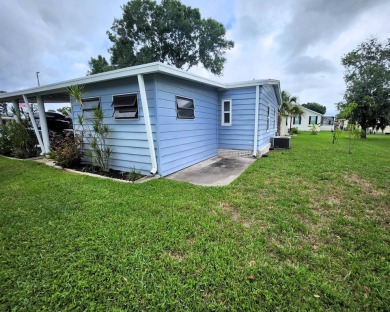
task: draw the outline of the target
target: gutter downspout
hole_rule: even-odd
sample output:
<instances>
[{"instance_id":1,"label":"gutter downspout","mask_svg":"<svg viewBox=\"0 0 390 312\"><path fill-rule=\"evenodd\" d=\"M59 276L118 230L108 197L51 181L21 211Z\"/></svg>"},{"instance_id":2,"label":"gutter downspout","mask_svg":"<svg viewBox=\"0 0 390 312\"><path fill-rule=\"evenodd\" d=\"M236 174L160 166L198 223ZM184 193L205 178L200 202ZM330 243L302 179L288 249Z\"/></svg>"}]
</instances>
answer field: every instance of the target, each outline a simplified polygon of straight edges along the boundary
<instances>
[{"instance_id":1,"label":"gutter downspout","mask_svg":"<svg viewBox=\"0 0 390 312\"><path fill-rule=\"evenodd\" d=\"M259 85L256 85L256 90L255 115L254 135L254 140L253 153L253 157L255 158L257 157L258 139L258 125L259 107Z\"/></svg>"},{"instance_id":2,"label":"gutter downspout","mask_svg":"<svg viewBox=\"0 0 390 312\"><path fill-rule=\"evenodd\" d=\"M147 99L144 80L142 73L137 75L142 104L143 113L144 115L145 125L148 143L152 167L150 171L151 174L156 174L157 170L157 164L154 145L153 137L150 119Z\"/></svg>"},{"instance_id":3,"label":"gutter downspout","mask_svg":"<svg viewBox=\"0 0 390 312\"><path fill-rule=\"evenodd\" d=\"M49 135L46 117L44 104L42 96L40 96L40 95L36 97L37 101L38 110L40 122L41 130L42 137L45 148L45 153L49 153L50 151L50 144Z\"/></svg>"},{"instance_id":4,"label":"gutter downspout","mask_svg":"<svg viewBox=\"0 0 390 312\"><path fill-rule=\"evenodd\" d=\"M45 152L45 147L43 143L42 139L40 135L39 130L35 121L31 107L28 101L28 99L26 95L23 95L23 98L27 108L29 116L35 132L37 138L42 152L41 153L42 156Z\"/></svg>"}]
</instances>

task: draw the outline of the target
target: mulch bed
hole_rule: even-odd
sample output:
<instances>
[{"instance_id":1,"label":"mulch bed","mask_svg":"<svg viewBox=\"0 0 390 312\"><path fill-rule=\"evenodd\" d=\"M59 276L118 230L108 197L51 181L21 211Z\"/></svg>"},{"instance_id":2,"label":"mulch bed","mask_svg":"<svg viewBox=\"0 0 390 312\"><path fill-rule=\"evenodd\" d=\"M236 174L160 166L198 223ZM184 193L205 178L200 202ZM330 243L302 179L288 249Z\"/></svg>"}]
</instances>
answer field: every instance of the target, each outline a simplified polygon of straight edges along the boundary
<instances>
[{"instance_id":1,"label":"mulch bed","mask_svg":"<svg viewBox=\"0 0 390 312\"><path fill-rule=\"evenodd\" d=\"M125 172L117 170L110 169L108 172L104 171L101 170L100 167L93 167L89 165L79 165L79 166L75 168L71 168L71 169L82 172L86 172L95 174L107 177L121 180L134 181L142 178L144 175L138 173L134 173L132 174L128 172ZM131 176L128 175L130 174Z\"/></svg>"}]
</instances>

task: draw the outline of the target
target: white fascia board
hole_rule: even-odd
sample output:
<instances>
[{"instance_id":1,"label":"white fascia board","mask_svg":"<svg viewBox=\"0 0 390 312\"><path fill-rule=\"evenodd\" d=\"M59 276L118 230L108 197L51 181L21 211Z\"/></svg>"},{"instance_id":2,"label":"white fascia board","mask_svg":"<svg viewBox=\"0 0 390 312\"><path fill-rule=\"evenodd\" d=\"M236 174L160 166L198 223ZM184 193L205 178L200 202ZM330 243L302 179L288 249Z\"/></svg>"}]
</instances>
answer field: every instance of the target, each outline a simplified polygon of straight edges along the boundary
<instances>
[{"instance_id":1,"label":"white fascia board","mask_svg":"<svg viewBox=\"0 0 390 312\"><path fill-rule=\"evenodd\" d=\"M321 113L314 111L302 106L303 105L298 105L301 106L302 109L307 111L311 113L313 113L320 116L323 116Z\"/></svg>"},{"instance_id":2,"label":"white fascia board","mask_svg":"<svg viewBox=\"0 0 390 312\"><path fill-rule=\"evenodd\" d=\"M279 81L277 80L267 79L263 79L261 80L256 80L246 81L242 82L225 84L225 87L223 87L227 89L238 88L247 87L261 85L279 85Z\"/></svg>"},{"instance_id":3,"label":"white fascia board","mask_svg":"<svg viewBox=\"0 0 390 312\"><path fill-rule=\"evenodd\" d=\"M226 88L226 84L220 83L207 78L202 77L202 76L191 73L187 71L182 70L172 66L161 63L156 63L159 64L159 68L158 73L174 76L197 82L215 87L222 88Z\"/></svg>"},{"instance_id":4,"label":"white fascia board","mask_svg":"<svg viewBox=\"0 0 390 312\"><path fill-rule=\"evenodd\" d=\"M139 74L149 73L158 71L158 67L159 63L150 63L144 65L134 66L129 68L125 68L106 72L92 75L57 83L42 86L28 89L4 93L0 94L0 99L6 99L19 98L23 94L27 96L30 95L40 95L45 93L62 92L67 91L67 88L72 85L83 85L126 77L135 76Z\"/></svg>"},{"instance_id":5,"label":"white fascia board","mask_svg":"<svg viewBox=\"0 0 390 312\"><path fill-rule=\"evenodd\" d=\"M8 101L21 98L22 95L31 96L50 94L62 92L67 92L67 88L72 85L83 85L134 76L135 77L140 74L148 74L159 73L176 77L204 84L224 90L229 89L260 85L277 85L280 91L279 81L270 79L256 80L228 84L217 82L175 67L158 62L157 62L119 69L74 79L52 84L21 90L14 91L0 94L0 99L4 99Z\"/></svg>"}]
</instances>

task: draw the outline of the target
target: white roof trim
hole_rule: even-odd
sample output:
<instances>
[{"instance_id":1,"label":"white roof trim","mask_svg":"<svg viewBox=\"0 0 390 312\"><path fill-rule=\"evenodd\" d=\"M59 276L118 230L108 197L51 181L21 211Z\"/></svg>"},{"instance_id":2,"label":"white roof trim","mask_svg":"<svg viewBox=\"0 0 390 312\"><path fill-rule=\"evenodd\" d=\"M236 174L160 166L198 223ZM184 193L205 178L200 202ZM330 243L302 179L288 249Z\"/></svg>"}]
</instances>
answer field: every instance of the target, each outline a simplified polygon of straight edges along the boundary
<instances>
[{"instance_id":1,"label":"white roof trim","mask_svg":"<svg viewBox=\"0 0 390 312\"><path fill-rule=\"evenodd\" d=\"M295 105L300 106L303 110L310 111L308 112L318 115L323 116L325 115L320 114L322 113L316 112L303 106L299 104L292 104Z\"/></svg>"},{"instance_id":2,"label":"white roof trim","mask_svg":"<svg viewBox=\"0 0 390 312\"><path fill-rule=\"evenodd\" d=\"M67 88L72 85L84 85L128 77L135 77L140 74L146 74L159 73L186 79L219 88L223 89L227 89L261 85L273 85L278 87L280 94L280 84L278 80L267 79L261 80L255 80L243 82L227 84L216 82L212 80L177 68L172 66L157 62L119 69L74 79L27 89L14 91L0 94L0 99L12 100L19 98L23 95L32 96L50 94L63 92L67 92Z\"/></svg>"}]
</instances>

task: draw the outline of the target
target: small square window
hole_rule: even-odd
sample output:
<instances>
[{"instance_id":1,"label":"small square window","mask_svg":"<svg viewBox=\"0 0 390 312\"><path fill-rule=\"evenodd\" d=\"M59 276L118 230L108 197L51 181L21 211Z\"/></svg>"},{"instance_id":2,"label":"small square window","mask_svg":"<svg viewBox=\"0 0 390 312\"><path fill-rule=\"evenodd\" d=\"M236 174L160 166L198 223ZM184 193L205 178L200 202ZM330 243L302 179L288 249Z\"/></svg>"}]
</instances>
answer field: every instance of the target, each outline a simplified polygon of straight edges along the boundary
<instances>
[{"instance_id":1,"label":"small square window","mask_svg":"<svg viewBox=\"0 0 390 312\"><path fill-rule=\"evenodd\" d=\"M224 126L231 126L232 124L232 101L230 100L222 100L221 121L221 125Z\"/></svg>"},{"instance_id":2,"label":"small square window","mask_svg":"<svg viewBox=\"0 0 390 312\"><path fill-rule=\"evenodd\" d=\"M82 99L82 113L83 119L95 119L94 109L100 108L100 98L98 97L94 98L90 98Z\"/></svg>"},{"instance_id":3,"label":"small square window","mask_svg":"<svg viewBox=\"0 0 390 312\"><path fill-rule=\"evenodd\" d=\"M138 103L137 94L127 94L123 95L117 95L113 96L113 99L112 106L114 110L114 114L113 115L115 119L138 119Z\"/></svg>"},{"instance_id":4,"label":"small square window","mask_svg":"<svg viewBox=\"0 0 390 312\"><path fill-rule=\"evenodd\" d=\"M176 103L177 119L193 119L195 118L194 113L194 103L193 99L190 99L182 97L176 96Z\"/></svg>"}]
</instances>

